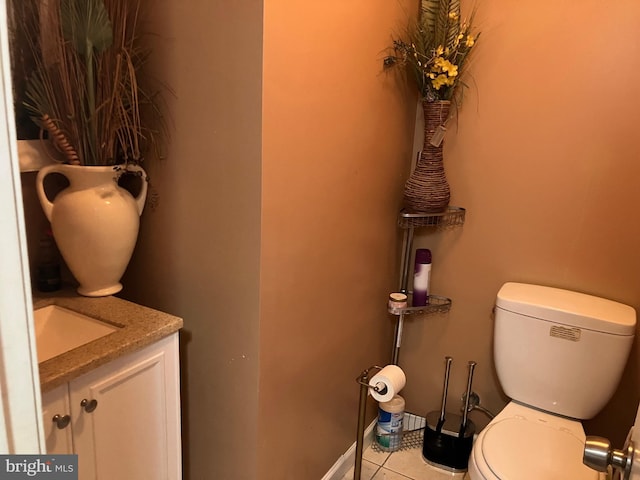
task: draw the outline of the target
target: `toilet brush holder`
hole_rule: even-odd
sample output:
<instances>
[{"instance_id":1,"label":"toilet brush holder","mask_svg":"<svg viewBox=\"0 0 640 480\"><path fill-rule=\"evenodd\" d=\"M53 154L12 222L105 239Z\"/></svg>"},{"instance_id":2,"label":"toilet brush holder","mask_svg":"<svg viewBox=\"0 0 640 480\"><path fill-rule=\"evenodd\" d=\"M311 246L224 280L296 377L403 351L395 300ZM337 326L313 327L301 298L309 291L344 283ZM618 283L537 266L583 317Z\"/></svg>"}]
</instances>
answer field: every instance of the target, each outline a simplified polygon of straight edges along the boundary
<instances>
[{"instance_id":1,"label":"toilet brush holder","mask_svg":"<svg viewBox=\"0 0 640 480\"><path fill-rule=\"evenodd\" d=\"M475 431L475 425L468 418L469 397L471 393L472 381L476 362L472 361L468 362L469 370L463 416L452 414L446 411L447 395L452 358L447 356L445 360L445 374L442 399L440 412L434 411L427 414L423 443L423 457L427 463L454 472L463 472L467 470L469 457L471 453Z\"/></svg>"},{"instance_id":2,"label":"toilet brush holder","mask_svg":"<svg viewBox=\"0 0 640 480\"><path fill-rule=\"evenodd\" d=\"M422 455L426 462L439 468L453 472L463 472L467 470L469 457L473 446L473 438L476 430L475 426L471 420L467 420L466 424L463 428L463 417L447 412L444 423L440 424L440 411L434 411L427 414L424 434Z\"/></svg>"}]
</instances>

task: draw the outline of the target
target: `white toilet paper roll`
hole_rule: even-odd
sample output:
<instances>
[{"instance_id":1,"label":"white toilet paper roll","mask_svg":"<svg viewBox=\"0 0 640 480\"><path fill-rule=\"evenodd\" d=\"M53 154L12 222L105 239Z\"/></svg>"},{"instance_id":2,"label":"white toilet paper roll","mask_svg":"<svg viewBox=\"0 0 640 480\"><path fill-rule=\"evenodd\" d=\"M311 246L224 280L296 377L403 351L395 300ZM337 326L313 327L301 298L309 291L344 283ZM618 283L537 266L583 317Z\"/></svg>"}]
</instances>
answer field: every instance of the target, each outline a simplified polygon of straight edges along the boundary
<instances>
[{"instance_id":1,"label":"white toilet paper roll","mask_svg":"<svg viewBox=\"0 0 640 480\"><path fill-rule=\"evenodd\" d=\"M381 402L388 402L406 385L406 377L401 368L396 365L387 365L369 380L369 392L376 401Z\"/></svg>"}]
</instances>

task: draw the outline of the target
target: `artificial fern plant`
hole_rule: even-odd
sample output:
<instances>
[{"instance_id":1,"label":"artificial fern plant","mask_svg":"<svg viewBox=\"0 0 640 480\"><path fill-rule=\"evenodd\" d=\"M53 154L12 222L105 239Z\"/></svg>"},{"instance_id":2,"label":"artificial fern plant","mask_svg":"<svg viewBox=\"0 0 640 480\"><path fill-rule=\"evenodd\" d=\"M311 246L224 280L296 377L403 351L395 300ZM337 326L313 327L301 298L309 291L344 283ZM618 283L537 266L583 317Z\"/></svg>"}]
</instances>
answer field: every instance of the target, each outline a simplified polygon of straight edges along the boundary
<instances>
[{"instance_id":1,"label":"artificial fern plant","mask_svg":"<svg viewBox=\"0 0 640 480\"><path fill-rule=\"evenodd\" d=\"M42 3L30 0L33 10L25 17L28 36L35 60L35 68L28 78L24 103L35 123L48 133L48 138L63 155L67 163L85 165L110 165L141 162L149 146L157 146L165 131L161 113L158 107L159 91L151 92L143 88L140 81L141 71L148 58L148 51L142 44L139 26L140 0L51 0Z\"/></svg>"}]
</instances>

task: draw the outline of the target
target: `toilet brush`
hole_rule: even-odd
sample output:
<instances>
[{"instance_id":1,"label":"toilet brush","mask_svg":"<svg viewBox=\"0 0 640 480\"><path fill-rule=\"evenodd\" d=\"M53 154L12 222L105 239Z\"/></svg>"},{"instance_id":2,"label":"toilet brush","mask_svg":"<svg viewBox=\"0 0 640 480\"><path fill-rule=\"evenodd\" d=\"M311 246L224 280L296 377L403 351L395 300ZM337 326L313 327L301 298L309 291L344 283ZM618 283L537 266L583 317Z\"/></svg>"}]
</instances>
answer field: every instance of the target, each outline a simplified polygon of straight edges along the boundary
<instances>
[{"instance_id":1,"label":"toilet brush","mask_svg":"<svg viewBox=\"0 0 640 480\"><path fill-rule=\"evenodd\" d=\"M469 367L469 372L467 384L467 388L466 392L464 396L464 406L463 417L459 433L459 437L462 437L466 429L468 421L469 404L472 391L472 385L474 370L477 363L475 361L471 361L468 363Z\"/></svg>"},{"instance_id":2,"label":"toilet brush","mask_svg":"<svg viewBox=\"0 0 640 480\"><path fill-rule=\"evenodd\" d=\"M443 426L445 421L446 413L446 404L451 365L453 358L448 356L444 358L446 363L445 371L445 375L441 405L441 410L439 419L436 428L437 432L441 432Z\"/></svg>"},{"instance_id":3,"label":"toilet brush","mask_svg":"<svg viewBox=\"0 0 640 480\"><path fill-rule=\"evenodd\" d=\"M433 411L427 414L422 453L426 462L440 468L454 472L462 472L467 470L468 460L473 442L473 436L475 432L475 425L465 416L461 417L446 411L446 401L452 358L446 357L445 379L441 407L440 411ZM472 363L475 368L475 362L469 362L470 372L470 378L473 373ZM467 381L469 389L471 380Z\"/></svg>"}]
</instances>

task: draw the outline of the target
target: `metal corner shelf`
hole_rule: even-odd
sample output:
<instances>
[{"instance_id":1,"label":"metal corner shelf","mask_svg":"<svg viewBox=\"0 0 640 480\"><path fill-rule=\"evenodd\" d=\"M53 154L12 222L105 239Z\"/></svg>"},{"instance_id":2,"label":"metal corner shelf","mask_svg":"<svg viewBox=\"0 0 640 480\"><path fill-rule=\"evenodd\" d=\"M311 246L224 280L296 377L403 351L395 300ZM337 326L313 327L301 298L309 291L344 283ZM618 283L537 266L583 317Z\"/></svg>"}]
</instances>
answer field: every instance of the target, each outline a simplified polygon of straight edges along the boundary
<instances>
[{"instance_id":1,"label":"metal corner shelf","mask_svg":"<svg viewBox=\"0 0 640 480\"><path fill-rule=\"evenodd\" d=\"M432 314L443 313L448 312L452 303L451 299L442 296L434 295L429 295L429 303L424 306L409 307L401 308L388 308L388 313L396 316L405 315ZM410 291L407 295L409 305L411 302L411 294Z\"/></svg>"},{"instance_id":2,"label":"metal corner shelf","mask_svg":"<svg viewBox=\"0 0 640 480\"><path fill-rule=\"evenodd\" d=\"M411 213L401 209L398 219L398 227L405 229L426 227L447 228L460 226L464 224L466 211L464 208L460 207L449 206L446 211L439 213Z\"/></svg>"},{"instance_id":3,"label":"metal corner shelf","mask_svg":"<svg viewBox=\"0 0 640 480\"><path fill-rule=\"evenodd\" d=\"M404 230L404 234L399 285L399 291L405 293L409 296L408 285L410 266L412 255L414 232L416 228L432 227L438 230L458 227L464 225L466 210L461 207L449 206L444 212L436 213L411 213L401 209L398 218L398 227ZM449 298L433 295L429 295L430 300L428 305L423 307L409 307L402 309L389 310L390 313L397 317L394 336L394 344L392 354L392 364L398 364L404 318L407 315L444 313L448 312L452 303Z\"/></svg>"},{"instance_id":4,"label":"metal corner shelf","mask_svg":"<svg viewBox=\"0 0 640 480\"><path fill-rule=\"evenodd\" d=\"M412 293L408 289L408 274L412 253L413 238L415 228L430 227L437 229L443 229L461 226L464 222L466 210L460 207L448 207L444 212L432 214L411 213L401 210L398 219L398 226L404 230L404 236L399 287L398 291L406 294L408 306L412 303ZM436 295L429 295L429 303L425 306L398 308L388 308L388 313L396 318L392 356L392 363L397 366L405 316L424 314L431 314L446 313L451 309L452 299ZM369 382L369 375L372 369L381 370L380 366L372 366L365 370L356 380L360 386L360 393L354 471L354 479L360 480L361 476L367 396L370 387ZM421 445L421 438L417 437L420 445ZM422 430L418 429L418 433Z\"/></svg>"}]
</instances>

